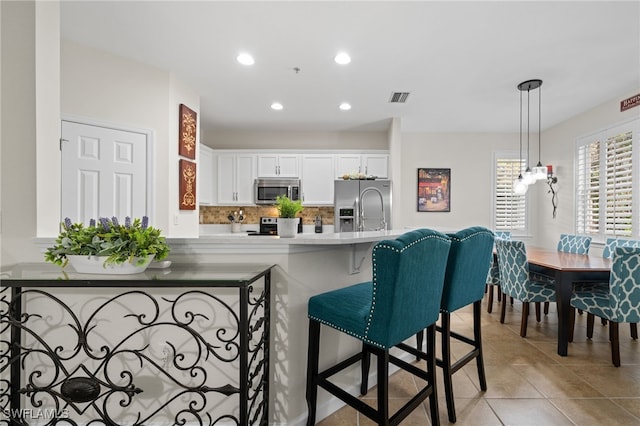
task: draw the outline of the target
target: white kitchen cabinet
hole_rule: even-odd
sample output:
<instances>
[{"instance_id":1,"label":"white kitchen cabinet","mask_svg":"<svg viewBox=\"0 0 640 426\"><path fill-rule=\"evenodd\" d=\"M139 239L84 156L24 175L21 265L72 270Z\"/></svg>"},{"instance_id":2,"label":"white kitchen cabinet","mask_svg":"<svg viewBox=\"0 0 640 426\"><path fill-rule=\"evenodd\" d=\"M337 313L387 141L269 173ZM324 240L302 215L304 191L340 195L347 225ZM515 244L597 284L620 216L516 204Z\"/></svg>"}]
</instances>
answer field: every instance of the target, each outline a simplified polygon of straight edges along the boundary
<instances>
[{"instance_id":1,"label":"white kitchen cabinet","mask_svg":"<svg viewBox=\"0 0 640 426\"><path fill-rule=\"evenodd\" d=\"M265 154L262 153L257 155L257 166L258 168L257 177L299 177L300 173L299 168L300 158L299 154L281 154L283 153Z\"/></svg>"},{"instance_id":2,"label":"white kitchen cabinet","mask_svg":"<svg viewBox=\"0 0 640 426\"><path fill-rule=\"evenodd\" d=\"M302 199L304 205L332 205L334 201L334 179L336 178L334 169L335 161L334 155L330 154L302 154L302 175L301 179L302 189Z\"/></svg>"},{"instance_id":3,"label":"white kitchen cabinet","mask_svg":"<svg viewBox=\"0 0 640 426\"><path fill-rule=\"evenodd\" d=\"M199 159L197 165L198 176L197 185L198 185L197 194L200 205L211 205L215 203L214 194L214 153L212 149L204 145L200 145Z\"/></svg>"},{"instance_id":4,"label":"white kitchen cabinet","mask_svg":"<svg viewBox=\"0 0 640 426\"><path fill-rule=\"evenodd\" d=\"M340 177L346 174L360 173L361 167L361 154L338 154L336 157L336 175L334 178Z\"/></svg>"},{"instance_id":5,"label":"white kitchen cabinet","mask_svg":"<svg viewBox=\"0 0 640 426\"><path fill-rule=\"evenodd\" d=\"M336 157L336 177L339 177L345 174L362 173L382 178L388 178L388 154L338 154Z\"/></svg>"},{"instance_id":6,"label":"white kitchen cabinet","mask_svg":"<svg viewBox=\"0 0 640 426\"><path fill-rule=\"evenodd\" d=\"M222 205L245 205L254 203L253 196L253 185L255 177L255 170L256 156L252 154L226 153L222 153L217 155L217 204Z\"/></svg>"},{"instance_id":7,"label":"white kitchen cabinet","mask_svg":"<svg viewBox=\"0 0 640 426\"><path fill-rule=\"evenodd\" d=\"M389 175L388 170L388 162L389 156L386 154L363 154L362 157L363 173L368 176L370 175L375 176L381 178L388 178Z\"/></svg>"}]
</instances>

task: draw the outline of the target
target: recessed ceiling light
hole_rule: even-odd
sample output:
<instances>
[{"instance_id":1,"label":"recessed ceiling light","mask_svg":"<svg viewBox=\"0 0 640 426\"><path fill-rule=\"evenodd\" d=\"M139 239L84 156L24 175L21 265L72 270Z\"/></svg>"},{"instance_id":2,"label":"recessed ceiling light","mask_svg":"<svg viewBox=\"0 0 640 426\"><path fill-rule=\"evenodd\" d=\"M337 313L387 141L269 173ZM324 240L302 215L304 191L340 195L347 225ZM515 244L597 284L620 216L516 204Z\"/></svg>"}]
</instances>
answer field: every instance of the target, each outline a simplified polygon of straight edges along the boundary
<instances>
[{"instance_id":1,"label":"recessed ceiling light","mask_svg":"<svg viewBox=\"0 0 640 426\"><path fill-rule=\"evenodd\" d=\"M345 52L341 52L336 55L334 59L337 64L344 65L348 64L352 61L351 60L350 56L346 53Z\"/></svg>"},{"instance_id":2,"label":"recessed ceiling light","mask_svg":"<svg viewBox=\"0 0 640 426\"><path fill-rule=\"evenodd\" d=\"M283 109L283 105L282 104L278 102L275 102L271 104L271 108L274 110L278 110L278 111Z\"/></svg>"},{"instance_id":3,"label":"recessed ceiling light","mask_svg":"<svg viewBox=\"0 0 640 426\"><path fill-rule=\"evenodd\" d=\"M351 105L348 103L344 102L340 104L339 108L344 111L350 110L351 109Z\"/></svg>"},{"instance_id":4,"label":"recessed ceiling light","mask_svg":"<svg viewBox=\"0 0 640 426\"><path fill-rule=\"evenodd\" d=\"M246 53L242 53L237 56L237 60L240 64L250 66L248 65L252 65L255 63L254 59L251 55Z\"/></svg>"}]
</instances>

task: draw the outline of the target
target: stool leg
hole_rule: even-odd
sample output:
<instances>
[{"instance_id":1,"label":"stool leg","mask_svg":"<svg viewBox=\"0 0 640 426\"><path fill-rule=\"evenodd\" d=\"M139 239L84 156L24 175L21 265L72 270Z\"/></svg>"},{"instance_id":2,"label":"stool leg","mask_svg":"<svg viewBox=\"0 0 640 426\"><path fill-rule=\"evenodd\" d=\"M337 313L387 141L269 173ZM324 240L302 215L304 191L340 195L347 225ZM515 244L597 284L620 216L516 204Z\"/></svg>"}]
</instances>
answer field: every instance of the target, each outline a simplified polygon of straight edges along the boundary
<instances>
[{"instance_id":1,"label":"stool leg","mask_svg":"<svg viewBox=\"0 0 640 426\"><path fill-rule=\"evenodd\" d=\"M361 385L361 395L366 395L368 392L368 377L370 366L370 360L371 354L367 347L365 343L363 343L362 346L361 374L362 375L361 380L362 378Z\"/></svg>"},{"instance_id":2,"label":"stool leg","mask_svg":"<svg viewBox=\"0 0 640 426\"><path fill-rule=\"evenodd\" d=\"M630 328L631 338L637 341L638 337L637 323L630 323Z\"/></svg>"},{"instance_id":3,"label":"stool leg","mask_svg":"<svg viewBox=\"0 0 640 426\"><path fill-rule=\"evenodd\" d=\"M505 294L502 299L501 306L501 311L500 322L502 325L505 321L506 311L507 297Z\"/></svg>"},{"instance_id":4,"label":"stool leg","mask_svg":"<svg viewBox=\"0 0 640 426\"><path fill-rule=\"evenodd\" d=\"M306 399L308 408L308 413L307 426L315 425L317 396L317 381L319 358L320 324L319 322L310 319L309 328L308 354L307 367Z\"/></svg>"},{"instance_id":5,"label":"stool leg","mask_svg":"<svg viewBox=\"0 0 640 426\"><path fill-rule=\"evenodd\" d=\"M440 424L437 394L436 371L436 353L435 338L436 340L435 331L436 329L435 324L431 324L426 330L427 337L426 344L427 361L426 361L428 380L432 388L432 392L429 398L431 419L431 426L439 426Z\"/></svg>"},{"instance_id":6,"label":"stool leg","mask_svg":"<svg viewBox=\"0 0 640 426\"><path fill-rule=\"evenodd\" d=\"M424 333L424 329L416 334L416 348L418 351L422 351L423 350L422 345L423 347ZM417 356L416 356L416 361L419 361L421 357Z\"/></svg>"},{"instance_id":7,"label":"stool leg","mask_svg":"<svg viewBox=\"0 0 640 426\"><path fill-rule=\"evenodd\" d=\"M488 293L487 310L488 313L492 313L492 311L494 296L493 285L486 285Z\"/></svg>"},{"instance_id":8,"label":"stool leg","mask_svg":"<svg viewBox=\"0 0 640 426\"><path fill-rule=\"evenodd\" d=\"M543 311L545 315L548 315L549 309L549 304L550 306L549 302L544 302L544 309Z\"/></svg>"},{"instance_id":9,"label":"stool leg","mask_svg":"<svg viewBox=\"0 0 640 426\"><path fill-rule=\"evenodd\" d=\"M378 408L377 412L379 416L377 420L379 425L389 425L389 404L388 391L389 369L389 350L384 350L377 354L378 386L377 390Z\"/></svg>"},{"instance_id":10,"label":"stool leg","mask_svg":"<svg viewBox=\"0 0 640 426\"><path fill-rule=\"evenodd\" d=\"M442 365L443 377L446 401L448 416L450 422L455 424L456 420L455 406L452 385L452 372L450 347L451 343L450 328L450 312L441 312L441 337L442 359Z\"/></svg>"},{"instance_id":11,"label":"stool leg","mask_svg":"<svg viewBox=\"0 0 640 426\"><path fill-rule=\"evenodd\" d=\"M541 307L540 302L535 302L535 309L536 321L539 322L541 321Z\"/></svg>"},{"instance_id":12,"label":"stool leg","mask_svg":"<svg viewBox=\"0 0 640 426\"><path fill-rule=\"evenodd\" d=\"M482 391L487 391L487 386L484 365L482 345L481 330L481 308L480 301L474 302L474 336L475 346L478 351L478 355L476 356L476 360L480 387Z\"/></svg>"}]
</instances>

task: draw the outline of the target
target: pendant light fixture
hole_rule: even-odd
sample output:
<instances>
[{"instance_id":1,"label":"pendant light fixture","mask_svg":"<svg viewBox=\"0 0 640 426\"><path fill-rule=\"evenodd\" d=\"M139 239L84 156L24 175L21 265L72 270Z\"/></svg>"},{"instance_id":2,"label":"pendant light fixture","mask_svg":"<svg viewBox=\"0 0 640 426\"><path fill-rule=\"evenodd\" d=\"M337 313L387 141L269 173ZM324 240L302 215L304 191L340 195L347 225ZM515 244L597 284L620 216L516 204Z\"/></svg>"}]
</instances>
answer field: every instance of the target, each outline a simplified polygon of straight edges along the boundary
<instances>
[{"instance_id":1,"label":"pendant light fixture","mask_svg":"<svg viewBox=\"0 0 640 426\"><path fill-rule=\"evenodd\" d=\"M524 174L520 174L518 178L514 181L513 188L514 193L518 195L524 195L527 191L529 185L535 183L537 179L547 179L546 168L542 166L540 159L540 153L541 149L540 142L540 132L541 128L540 123L541 112L540 99L540 92L539 90L538 105L538 147L539 161L532 171L529 166L530 142L530 91L541 88L542 80L536 79L521 82L517 87L520 92L520 162L522 162L523 117L523 104L522 100L523 92L527 91L527 126L526 130L527 140L527 149L526 168Z\"/></svg>"}]
</instances>

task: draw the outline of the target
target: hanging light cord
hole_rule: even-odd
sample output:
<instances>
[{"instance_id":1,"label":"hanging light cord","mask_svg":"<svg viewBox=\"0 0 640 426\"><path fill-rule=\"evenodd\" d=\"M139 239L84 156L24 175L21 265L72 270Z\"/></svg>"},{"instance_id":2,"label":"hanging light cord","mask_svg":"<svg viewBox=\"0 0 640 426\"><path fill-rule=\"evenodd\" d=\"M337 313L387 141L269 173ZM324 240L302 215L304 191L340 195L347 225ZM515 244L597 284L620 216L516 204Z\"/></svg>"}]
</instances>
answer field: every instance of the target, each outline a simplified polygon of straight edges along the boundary
<instances>
[{"instance_id":1,"label":"hanging light cord","mask_svg":"<svg viewBox=\"0 0 640 426\"><path fill-rule=\"evenodd\" d=\"M527 155L526 172L530 172L530 166L529 168L530 162L530 88L527 88Z\"/></svg>"},{"instance_id":2,"label":"hanging light cord","mask_svg":"<svg viewBox=\"0 0 640 426\"><path fill-rule=\"evenodd\" d=\"M519 134L519 157L520 161L519 170L519 175L518 179L522 179L522 91L520 91L520 118L519 123L520 127Z\"/></svg>"},{"instance_id":3,"label":"hanging light cord","mask_svg":"<svg viewBox=\"0 0 640 426\"><path fill-rule=\"evenodd\" d=\"M537 166L538 167L542 167L541 160L541 84L538 89L539 99L539 109L538 130L538 138L539 156L539 160Z\"/></svg>"}]
</instances>

